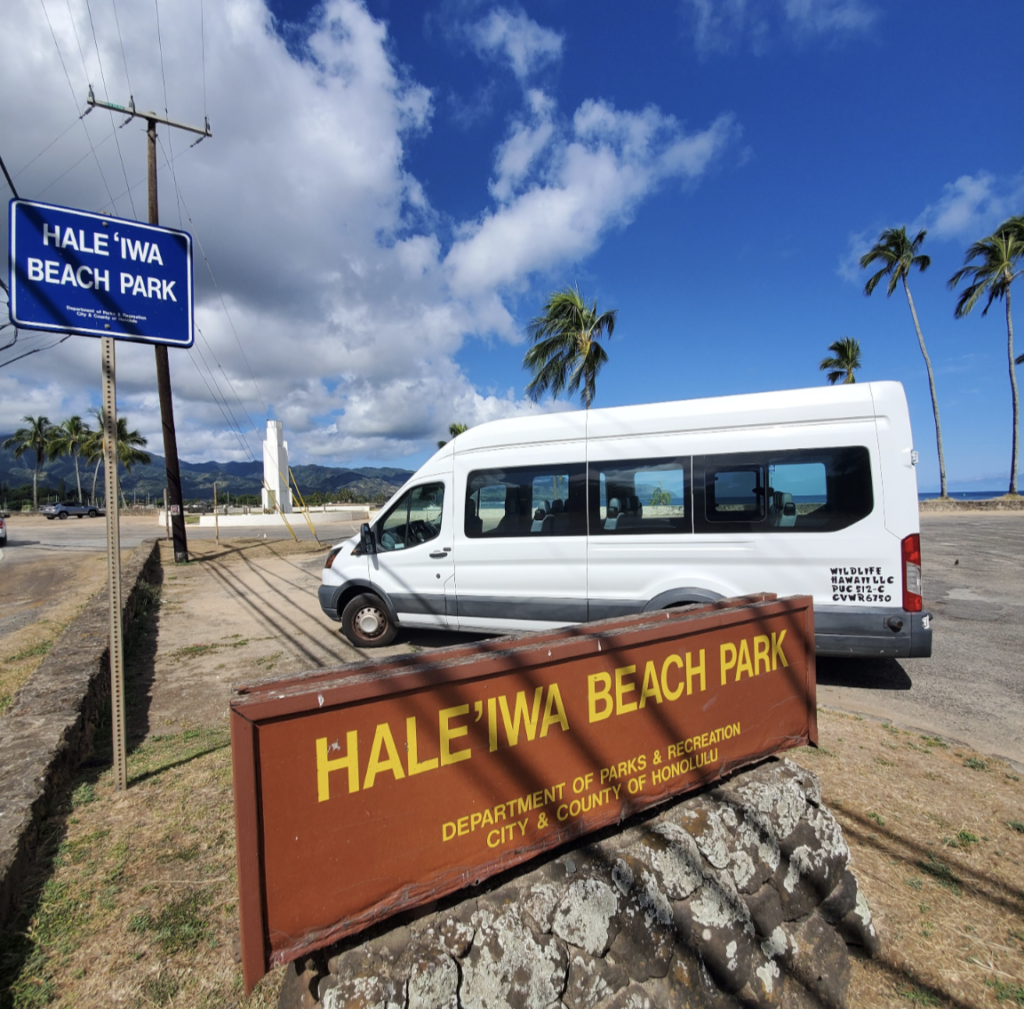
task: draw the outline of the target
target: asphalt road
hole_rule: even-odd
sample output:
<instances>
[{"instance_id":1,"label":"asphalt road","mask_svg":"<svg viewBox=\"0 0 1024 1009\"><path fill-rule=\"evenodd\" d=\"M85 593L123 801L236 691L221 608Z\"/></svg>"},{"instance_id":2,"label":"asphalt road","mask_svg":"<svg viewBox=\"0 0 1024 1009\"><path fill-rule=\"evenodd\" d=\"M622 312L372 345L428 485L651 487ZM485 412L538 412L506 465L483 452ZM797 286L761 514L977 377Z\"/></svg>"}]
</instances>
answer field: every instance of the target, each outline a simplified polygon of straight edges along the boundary
<instances>
[{"instance_id":1,"label":"asphalt road","mask_svg":"<svg viewBox=\"0 0 1024 1009\"><path fill-rule=\"evenodd\" d=\"M86 552L104 552L106 548L106 518L73 518L48 520L43 516L15 514L6 520L9 542L1 551L0 566L24 563L62 551ZM120 538L122 551L132 549L145 540L165 537L165 528L152 516L121 515ZM323 514L313 514L313 523L321 542L332 544L350 536L360 524L345 520L325 522ZM271 539L289 539L291 534L283 525L235 526L221 530L221 539L240 537L265 537ZM190 524L186 526L187 540L214 540L215 529ZM313 536L301 516L297 516L291 523L297 537L301 540L311 540Z\"/></svg>"},{"instance_id":2,"label":"asphalt road","mask_svg":"<svg viewBox=\"0 0 1024 1009\"><path fill-rule=\"evenodd\" d=\"M818 701L826 706L892 720L896 724L966 743L981 752L1004 757L1024 771L1024 513L975 513L963 514L922 514L921 528L925 606L934 616L932 658L899 660L818 660Z\"/></svg>"},{"instance_id":3,"label":"asphalt road","mask_svg":"<svg viewBox=\"0 0 1024 1009\"><path fill-rule=\"evenodd\" d=\"M925 607L934 615L933 657L926 659L890 660L845 660L821 658L818 662L818 701L825 706L891 720L900 725L965 743L982 752L1005 757L1024 772L1024 513L974 513L921 515ZM51 560L70 550L78 554L105 550L105 522L101 519L49 521L39 517L14 516L9 523L9 544L0 560L0 573L44 557ZM154 519L126 516L121 523L122 549L129 549L163 532ZM356 530L358 522L317 523L318 538L326 544L339 541ZM288 538L284 527L233 527L220 538L249 537ZM189 539L213 539L214 530L189 525ZM294 523L297 536L312 539L306 523Z\"/></svg>"}]
</instances>

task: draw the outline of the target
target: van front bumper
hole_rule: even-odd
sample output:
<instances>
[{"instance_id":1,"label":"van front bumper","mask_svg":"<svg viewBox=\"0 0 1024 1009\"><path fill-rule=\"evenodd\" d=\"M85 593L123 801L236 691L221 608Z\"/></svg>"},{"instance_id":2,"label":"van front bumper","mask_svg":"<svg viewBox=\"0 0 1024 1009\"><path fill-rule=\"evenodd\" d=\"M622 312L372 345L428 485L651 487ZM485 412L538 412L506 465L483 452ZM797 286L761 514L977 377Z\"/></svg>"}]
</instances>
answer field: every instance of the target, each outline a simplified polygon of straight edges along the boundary
<instances>
[{"instance_id":1,"label":"van front bumper","mask_svg":"<svg viewBox=\"0 0 1024 1009\"><path fill-rule=\"evenodd\" d=\"M926 612L910 613L889 608L868 608L853 610L842 608L815 607L814 616L816 653L820 656L890 657L895 658L930 657L932 652L932 615Z\"/></svg>"},{"instance_id":2,"label":"van front bumper","mask_svg":"<svg viewBox=\"0 0 1024 1009\"><path fill-rule=\"evenodd\" d=\"M344 587L343 585L334 586L322 584L318 590L318 598L322 609L327 616L336 621L340 621L341 617L338 611L338 600Z\"/></svg>"}]
</instances>

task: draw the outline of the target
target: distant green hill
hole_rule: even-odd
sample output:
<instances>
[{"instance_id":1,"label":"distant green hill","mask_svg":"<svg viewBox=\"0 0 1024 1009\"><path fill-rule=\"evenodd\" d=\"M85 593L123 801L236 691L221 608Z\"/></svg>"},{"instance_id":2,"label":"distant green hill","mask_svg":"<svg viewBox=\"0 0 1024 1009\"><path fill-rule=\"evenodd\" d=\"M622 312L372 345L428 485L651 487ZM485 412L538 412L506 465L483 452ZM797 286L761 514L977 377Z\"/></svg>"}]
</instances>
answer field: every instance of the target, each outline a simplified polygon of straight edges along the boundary
<instances>
[{"instance_id":1,"label":"distant green hill","mask_svg":"<svg viewBox=\"0 0 1024 1009\"><path fill-rule=\"evenodd\" d=\"M294 465L292 469L299 488L304 495L316 492L330 494L346 488L359 498L369 500L381 493L389 496L412 475L412 471L388 467L345 468L316 465ZM262 488L262 462L215 462L190 463L181 461L182 496L186 499L213 499L213 482L217 483L218 496L252 494L259 495ZM130 474L120 473L125 496L161 500L166 483L164 457L150 452L153 462L147 466L135 466ZM16 460L12 451L0 449L0 482L12 490L32 482L34 456L31 452ZM38 486L58 489L63 478L66 496L75 496L76 490L74 463L69 456L44 464ZM83 493L88 496L92 487L94 467L80 463ZM103 494L104 476L101 464L96 481L97 494ZM10 435L0 434L0 444Z\"/></svg>"}]
</instances>

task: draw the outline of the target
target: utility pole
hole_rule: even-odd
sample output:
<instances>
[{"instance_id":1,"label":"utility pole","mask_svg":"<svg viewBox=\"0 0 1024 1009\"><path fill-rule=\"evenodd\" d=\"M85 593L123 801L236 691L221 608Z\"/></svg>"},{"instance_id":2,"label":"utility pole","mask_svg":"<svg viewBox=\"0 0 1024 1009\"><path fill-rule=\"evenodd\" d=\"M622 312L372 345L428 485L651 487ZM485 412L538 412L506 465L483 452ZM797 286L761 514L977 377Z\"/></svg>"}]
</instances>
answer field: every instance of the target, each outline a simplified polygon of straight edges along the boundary
<instances>
[{"instance_id":1,"label":"utility pole","mask_svg":"<svg viewBox=\"0 0 1024 1009\"><path fill-rule=\"evenodd\" d=\"M154 347L156 360L157 380L161 411L168 496L175 562L187 562L188 556L175 428L167 346L158 343ZM153 112L137 112L132 97L128 107L97 100L90 85L88 99L88 106L107 109L127 115L129 119L144 118L147 123L148 175L148 209L149 223L159 225L156 147L156 127L157 123L199 134L201 139L212 136L208 118L200 128L162 117Z\"/></svg>"}]
</instances>

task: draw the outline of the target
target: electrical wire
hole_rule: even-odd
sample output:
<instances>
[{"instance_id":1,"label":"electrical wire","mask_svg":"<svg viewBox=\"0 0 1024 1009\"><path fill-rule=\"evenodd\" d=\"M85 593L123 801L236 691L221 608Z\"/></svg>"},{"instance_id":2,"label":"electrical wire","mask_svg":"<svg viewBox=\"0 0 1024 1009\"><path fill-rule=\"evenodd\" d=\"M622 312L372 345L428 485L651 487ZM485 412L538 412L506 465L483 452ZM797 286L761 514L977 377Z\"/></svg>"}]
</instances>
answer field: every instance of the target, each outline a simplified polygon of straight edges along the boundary
<instances>
[{"instance_id":1,"label":"electrical wire","mask_svg":"<svg viewBox=\"0 0 1024 1009\"><path fill-rule=\"evenodd\" d=\"M187 206L187 202L181 194L179 197L184 208L185 216L188 221L193 238L203 258L234 336L240 352L248 370L253 384L260 399L265 413L269 413L266 402L260 390L252 368L240 339L222 292L216 279L215 275ZM254 430L260 431L253 425Z\"/></svg>"},{"instance_id":2,"label":"electrical wire","mask_svg":"<svg viewBox=\"0 0 1024 1009\"><path fill-rule=\"evenodd\" d=\"M18 199L18 194L13 181L3 160L1 155L0 157L0 167L13 196Z\"/></svg>"},{"instance_id":3,"label":"electrical wire","mask_svg":"<svg viewBox=\"0 0 1024 1009\"><path fill-rule=\"evenodd\" d=\"M14 173L14 178L18 177L22 174L39 158L48 151L71 130L75 127L82 116L80 115L73 121L53 140L36 155Z\"/></svg>"},{"instance_id":4,"label":"electrical wire","mask_svg":"<svg viewBox=\"0 0 1024 1009\"><path fill-rule=\"evenodd\" d=\"M204 1L200 0L201 26L201 43L202 65L203 98L204 104L204 120L208 122L207 94L206 79L205 48L205 22Z\"/></svg>"},{"instance_id":5,"label":"electrical wire","mask_svg":"<svg viewBox=\"0 0 1024 1009\"><path fill-rule=\"evenodd\" d=\"M169 112L162 40L159 10L159 0L154 0L156 19L158 44L164 103L165 116L169 119ZM174 185L178 208L179 228L181 225L181 208L178 188L175 180ZM173 130L168 136L168 143L173 160ZM174 171L172 166L172 179Z\"/></svg>"},{"instance_id":6,"label":"electrical wire","mask_svg":"<svg viewBox=\"0 0 1024 1009\"><path fill-rule=\"evenodd\" d=\"M107 135L89 151L84 154L68 168L49 183L41 190L36 193L36 198L41 197L58 182L71 172L90 156L91 154L95 156L95 152L113 137L117 130ZM107 206L113 206L116 212L116 205L112 196ZM109 188L108 195L110 195Z\"/></svg>"},{"instance_id":7,"label":"electrical wire","mask_svg":"<svg viewBox=\"0 0 1024 1009\"><path fill-rule=\"evenodd\" d=\"M48 346L35 348L24 353L18 356L2 362L0 362L0 368L5 367L33 354L50 349L70 339L73 334L68 333L58 340Z\"/></svg>"},{"instance_id":8,"label":"electrical wire","mask_svg":"<svg viewBox=\"0 0 1024 1009\"><path fill-rule=\"evenodd\" d=\"M237 425L230 420L228 416L195 359L190 352L189 356L193 363L200 377L206 386L211 397L218 406L226 423L231 430L243 451L248 455L254 463L256 460L255 456L248 444L241 435Z\"/></svg>"},{"instance_id":9,"label":"electrical wire","mask_svg":"<svg viewBox=\"0 0 1024 1009\"><path fill-rule=\"evenodd\" d=\"M133 97L133 94L123 40L116 4L116 0L111 0L114 14L115 22L117 28L126 78L128 85L129 95Z\"/></svg>"},{"instance_id":10,"label":"electrical wire","mask_svg":"<svg viewBox=\"0 0 1024 1009\"><path fill-rule=\"evenodd\" d=\"M50 19L44 0L39 0L42 8L69 87L75 107L79 107L72 82ZM87 127L84 121L84 112L80 120L99 172L101 179L109 197L113 201L112 195L94 147Z\"/></svg>"},{"instance_id":11,"label":"electrical wire","mask_svg":"<svg viewBox=\"0 0 1024 1009\"><path fill-rule=\"evenodd\" d=\"M109 92L107 87L100 49L97 38L90 0L86 0L86 3L94 45L96 49L98 62L105 98L109 101ZM114 138L126 187L129 187L127 191L132 210L133 217L137 220L138 214L132 197L123 156L115 130ZM107 110L112 127L116 127L112 110ZM68 1L70 12L70 0Z\"/></svg>"}]
</instances>

